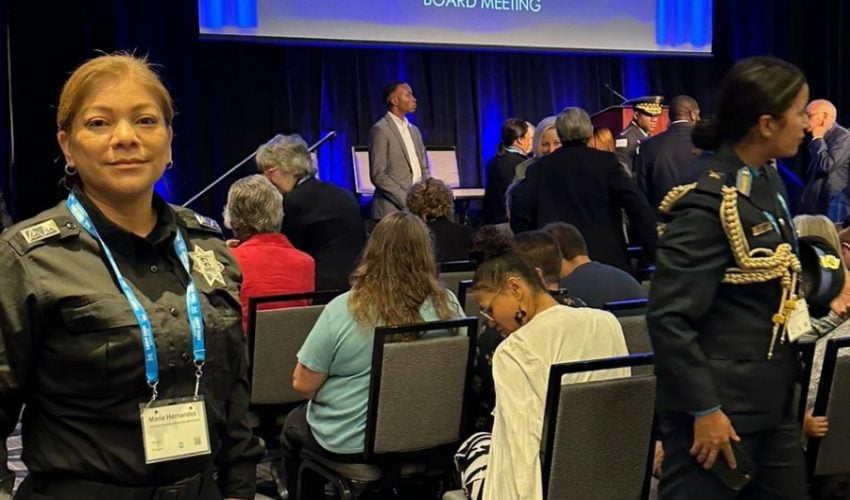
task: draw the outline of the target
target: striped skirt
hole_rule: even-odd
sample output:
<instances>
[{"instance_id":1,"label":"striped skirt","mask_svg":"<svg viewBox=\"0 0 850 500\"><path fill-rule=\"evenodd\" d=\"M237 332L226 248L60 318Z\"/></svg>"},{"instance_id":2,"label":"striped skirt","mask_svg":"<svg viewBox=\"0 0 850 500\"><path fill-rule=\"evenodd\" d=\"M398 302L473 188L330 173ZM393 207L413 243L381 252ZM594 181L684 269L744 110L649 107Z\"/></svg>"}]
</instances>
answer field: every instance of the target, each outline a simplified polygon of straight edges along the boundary
<instances>
[{"instance_id":1,"label":"striped skirt","mask_svg":"<svg viewBox=\"0 0 850 500\"><path fill-rule=\"evenodd\" d=\"M489 460L489 454L491 443L491 433L480 432L472 435L465 441L461 445L454 457L456 468L460 474L462 487L468 498L472 500L481 500L483 496L484 486Z\"/></svg>"}]
</instances>

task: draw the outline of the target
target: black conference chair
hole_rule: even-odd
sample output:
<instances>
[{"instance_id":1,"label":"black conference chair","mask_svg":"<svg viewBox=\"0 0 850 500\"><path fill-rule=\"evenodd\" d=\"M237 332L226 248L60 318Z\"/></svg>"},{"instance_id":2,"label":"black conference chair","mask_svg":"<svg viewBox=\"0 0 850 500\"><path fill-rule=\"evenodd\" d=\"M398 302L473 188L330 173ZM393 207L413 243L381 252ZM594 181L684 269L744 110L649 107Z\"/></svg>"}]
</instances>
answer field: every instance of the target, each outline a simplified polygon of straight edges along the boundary
<instances>
[{"instance_id":1,"label":"black conference chair","mask_svg":"<svg viewBox=\"0 0 850 500\"><path fill-rule=\"evenodd\" d=\"M634 299L630 299L608 302L602 305L602 309L611 312L616 316L621 317L621 316L644 315L648 304L648 298L636 298Z\"/></svg>"},{"instance_id":2,"label":"black conference chair","mask_svg":"<svg viewBox=\"0 0 850 500\"><path fill-rule=\"evenodd\" d=\"M617 368L649 366L654 363L654 354L648 353L624 357L555 364L550 369L541 446L543 499L620 500L640 500L648 497L654 447L653 442L654 408L656 380L652 374L574 384L562 384L562 377L568 374Z\"/></svg>"},{"instance_id":3,"label":"black conference chair","mask_svg":"<svg viewBox=\"0 0 850 500\"><path fill-rule=\"evenodd\" d=\"M815 477L850 474L850 455L847 451L850 447L850 356L839 354L842 349L850 348L850 337L829 338L826 348L813 413L817 416L824 415L829 418L829 430L825 437L818 439L809 439L807 450L807 461L810 475ZM805 384L801 398L802 402L806 400L808 384Z\"/></svg>"},{"instance_id":4,"label":"black conference chair","mask_svg":"<svg viewBox=\"0 0 850 500\"><path fill-rule=\"evenodd\" d=\"M474 355L477 326L477 318L460 319L376 328L374 342L363 463L356 464L336 462L304 448L301 453L302 463L299 473L298 499L321 498L321 492L313 490L314 483L309 476L317 475L332 484L341 499L359 498L367 490L379 490L410 481L423 481L430 477L443 475L462 436L464 425L464 402ZM458 335L397 342L392 338L402 334L419 333L456 328Z\"/></svg>"},{"instance_id":5,"label":"black conference chair","mask_svg":"<svg viewBox=\"0 0 850 500\"><path fill-rule=\"evenodd\" d=\"M263 304L275 303L279 306L285 306L287 302L306 300L313 302L327 302L341 292L337 290L257 297L249 298L248 310L247 337L251 390L249 418L256 430L256 434L264 440L270 451L269 460L274 462L279 450L277 444L281 427L287 414L305 399L292 389L291 379L297 360L297 353L325 306L315 305L269 309L260 309ZM275 477L277 493L285 492L281 482ZM276 476L277 471L273 466L271 475Z\"/></svg>"}]
</instances>

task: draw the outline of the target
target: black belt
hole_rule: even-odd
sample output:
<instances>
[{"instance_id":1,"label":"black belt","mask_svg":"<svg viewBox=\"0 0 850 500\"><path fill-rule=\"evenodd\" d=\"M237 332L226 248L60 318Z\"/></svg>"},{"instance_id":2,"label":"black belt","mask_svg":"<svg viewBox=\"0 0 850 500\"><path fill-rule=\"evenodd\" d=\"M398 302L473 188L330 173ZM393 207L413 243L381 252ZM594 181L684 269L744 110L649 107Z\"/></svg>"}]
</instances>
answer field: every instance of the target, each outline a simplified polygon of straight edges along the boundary
<instances>
[{"instance_id":1,"label":"black belt","mask_svg":"<svg viewBox=\"0 0 850 500\"><path fill-rule=\"evenodd\" d=\"M205 482L213 481L211 472L205 472L188 477L169 485L142 487L124 486L79 479L58 477L42 474L31 474L25 481L31 481L33 490L50 498L61 499L120 500L200 500Z\"/></svg>"}]
</instances>

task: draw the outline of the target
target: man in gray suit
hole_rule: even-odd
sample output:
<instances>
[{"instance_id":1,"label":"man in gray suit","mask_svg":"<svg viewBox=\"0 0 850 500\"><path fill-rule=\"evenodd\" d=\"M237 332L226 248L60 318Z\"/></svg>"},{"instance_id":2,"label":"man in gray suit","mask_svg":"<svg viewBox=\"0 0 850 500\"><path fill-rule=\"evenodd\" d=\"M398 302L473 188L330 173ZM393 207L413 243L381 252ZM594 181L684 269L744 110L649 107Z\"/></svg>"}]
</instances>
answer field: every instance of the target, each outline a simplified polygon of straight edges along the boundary
<instances>
[{"instance_id":1,"label":"man in gray suit","mask_svg":"<svg viewBox=\"0 0 850 500\"><path fill-rule=\"evenodd\" d=\"M394 212L406 209L406 194L411 185L429 176L427 167L426 152L419 129L407 120L406 115L415 111L417 102L409 85L400 81L393 81L386 85L383 92L383 98L388 107L388 113L374 124L370 132L369 145L370 178L376 189L372 202L372 216L376 221Z\"/></svg>"}]
</instances>

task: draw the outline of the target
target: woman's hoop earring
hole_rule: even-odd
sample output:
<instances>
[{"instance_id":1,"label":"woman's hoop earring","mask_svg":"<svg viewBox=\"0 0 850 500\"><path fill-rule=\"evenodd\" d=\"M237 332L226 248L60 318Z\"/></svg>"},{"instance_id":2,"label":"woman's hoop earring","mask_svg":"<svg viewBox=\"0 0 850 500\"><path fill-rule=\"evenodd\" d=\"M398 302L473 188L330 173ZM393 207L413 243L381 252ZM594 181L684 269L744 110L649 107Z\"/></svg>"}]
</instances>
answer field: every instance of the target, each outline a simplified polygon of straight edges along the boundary
<instances>
[{"instance_id":1,"label":"woman's hoop earring","mask_svg":"<svg viewBox=\"0 0 850 500\"><path fill-rule=\"evenodd\" d=\"M73 176L77 175L77 168L66 163L65 168L64 166L64 171L67 176Z\"/></svg>"},{"instance_id":2,"label":"woman's hoop earring","mask_svg":"<svg viewBox=\"0 0 850 500\"><path fill-rule=\"evenodd\" d=\"M173 161L168 161L166 165L166 170L170 170L173 166Z\"/></svg>"}]
</instances>

